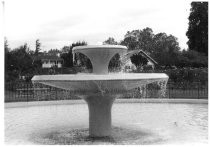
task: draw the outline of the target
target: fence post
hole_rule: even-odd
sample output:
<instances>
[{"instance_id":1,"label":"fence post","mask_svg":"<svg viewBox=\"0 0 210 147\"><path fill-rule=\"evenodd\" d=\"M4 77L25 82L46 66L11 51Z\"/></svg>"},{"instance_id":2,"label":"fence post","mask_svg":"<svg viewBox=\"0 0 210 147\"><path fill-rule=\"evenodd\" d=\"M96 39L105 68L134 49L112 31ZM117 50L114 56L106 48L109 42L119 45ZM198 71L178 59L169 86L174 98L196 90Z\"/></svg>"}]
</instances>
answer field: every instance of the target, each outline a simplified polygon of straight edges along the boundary
<instances>
[{"instance_id":1,"label":"fence post","mask_svg":"<svg viewBox=\"0 0 210 147\"><path fill-rule=\"evenodd\" d=\"M198 100L199 98L199 89L200 83L198 83Z\"/></svg>"},{"instance_id":2,"label":"fence post","mask_svg":"<svg viewBox=\"0 0 210 147\"><path fill-rule=\"evenodd\" d=\"M28 103L28 94L29 90L28 87L28 83L26 83L26 91L27 101Z\"/></svg>"},{"instance_id":3,"label":"fence post","mask_svg":"<svg viewBox=\"0 0 210 147\"><path fill-rule=\"evenodd\" d=\"M170 100L170 83L168 83L168 96Z\"/></svg>"},{"instance_id":4,"label":"fence post","mask_svg":"<svg viewBox=\"0 0 210 147\"><path fill-rule=\"evenodd\" d=\"M147 86L146 84L145 89L146 94L145 98L147 98Z\"/></svg>"}]
</instances>

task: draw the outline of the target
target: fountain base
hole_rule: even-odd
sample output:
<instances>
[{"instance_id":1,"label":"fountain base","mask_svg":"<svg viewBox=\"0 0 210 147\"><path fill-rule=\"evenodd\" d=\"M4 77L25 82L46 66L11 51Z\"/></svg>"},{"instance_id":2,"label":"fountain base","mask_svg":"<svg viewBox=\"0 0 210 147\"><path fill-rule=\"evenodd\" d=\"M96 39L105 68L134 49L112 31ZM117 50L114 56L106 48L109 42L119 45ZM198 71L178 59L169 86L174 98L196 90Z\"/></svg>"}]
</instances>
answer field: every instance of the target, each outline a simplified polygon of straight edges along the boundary
<instances>
[{"instance_id":1,"label":"fountain base","mask_svg":"<svg viewBox=\"0 0 210 147\"><path fill-rule=\"evenodd\" d=\"M89 110L89 133L90 137L103 137L110 136L111 134L111 111L112 105L115 99L115 97L113 96L88 96L83 99L87 102Z\"/></svg>"}]
</instances>

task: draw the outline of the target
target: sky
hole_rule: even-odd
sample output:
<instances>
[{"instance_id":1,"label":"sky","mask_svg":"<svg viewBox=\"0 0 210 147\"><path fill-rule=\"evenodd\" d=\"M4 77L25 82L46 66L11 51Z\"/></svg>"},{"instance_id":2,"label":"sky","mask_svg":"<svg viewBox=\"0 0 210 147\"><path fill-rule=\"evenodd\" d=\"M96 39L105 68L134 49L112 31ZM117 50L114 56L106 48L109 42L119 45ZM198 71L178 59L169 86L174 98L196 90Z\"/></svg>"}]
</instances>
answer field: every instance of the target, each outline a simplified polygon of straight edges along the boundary
<instances>
[{"instance_id":1,"label":"sky","mask_svg":"<svg viewBox=\"0 0 210 147\"><path fill-rule=\"evenodd\" d=\"M155 34L157 33L164 32L172 35L178 38L179 45L183 49L187 49L187 43L188 39L186 35L186 32L188 28L188 19L190 12L190 0L50 0L4 0L3 19L4 25L4 33L8 41L9 47L13 49L26 43L30 46L30 49L35 50L35 43L36 39L40 39L42 51L46 51L50 49L60 49L64 46L77 41L85 41L90 45L98 45L112 36L117 41L123 40L124 36L127 31L137 30L135 29L141 30L147 27L151 28Z\"/></svg>"}]
</instances>

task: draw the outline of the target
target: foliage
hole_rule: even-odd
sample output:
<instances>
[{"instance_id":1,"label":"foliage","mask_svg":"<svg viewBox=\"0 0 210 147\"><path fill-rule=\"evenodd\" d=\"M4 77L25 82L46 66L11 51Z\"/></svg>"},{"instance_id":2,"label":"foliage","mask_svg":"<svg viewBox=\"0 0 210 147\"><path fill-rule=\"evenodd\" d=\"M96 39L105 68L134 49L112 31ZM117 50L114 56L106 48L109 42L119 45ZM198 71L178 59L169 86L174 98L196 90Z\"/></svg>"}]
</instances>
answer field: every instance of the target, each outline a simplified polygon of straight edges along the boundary
<instances>
[{"instance_id":1,"label":"foliage","mask_svg":"<svg viewBox=\"0 0 210 147\"><path fill-rule=\"evenodd\" d=\"M61 48L61 52L64 53L68 53L70 50L70 46L63 46L65 47Z\"/></svg>"},{"instance_id":2,"label":"foliage","mask_svg":"<svg viewBox=\"0 0 210 147\"><path fill-rule=\"evenodd\" d=\"M148 28L146 28L142 30L134 30L130 32L130 31L127 32L125 36L123 41L121 41L121 44L127 46L129 50L136 50L136 49L140 50L140 49L148 53L152 51L149 51L153 49L152 44L153 46L152 42L154 34L153 33L152 29L147 27Z\"/></svg>"},{"instance_id":3,"label":"foliage","mask_svg":"<svg viewBox=\"0 0 210 147\"><path fill-rule=\"evenodd\" d=\"M130 57L131 61L137 68L140 67L141 67L147 64L148 62L148 60L143 56L139 53L137 54L135 54Z\"/></svg>"},{"instance_id":4,"label":"foliage","mask_svg":"<svg viewBox=\"0 0 210 147\"><path fill-rule=\"evenodd\" d=\"M177 38L172 35L167 35L166 33L162 33L154 34L151 28L146 28L142 30L134 30L130 32L128 31L123 41L121 41L121 44L127 46L128 48L128 50L142 50L144 51L153 58L160 64L158 65L174 65L178 59L178 57L180 53L180 48L178 43ZM139 65L144 63L138 63L138 65ZM139 62L141 61L140 59Z\"/></svg>"},{"instance_id":5,"label":"foliage","mask_svg":"<svg viewBox=\"0 0 210 147\"><path fill-rule=\"evenodd\" d=\"M115 40L113 37L109 37L106 41L103 42L104 45L108 44L111 45L117 45L119 43L116 41Z\"/></svg>"},{"instance_id":6,"label":"foliage","mask_svg":"<svg viewBox=\"0 0 210 147\"><path fill-rule=\"evenodd\" d=\"M159 69L154 71L149 70L137 71L135 72L142 72L149 73L147 72L162 73L166 73L169 77L169 82L174 83L174 85L176 85L181 88L181 87L184 88L191 86L198 86L197 83L201 83L201 85L206 86L208 86L208 68L199 68L185 67L183 68L171 69L167 69L163 70Z\"/></svg>"},{"instance_id":7,"label":"foliage","mask_svg":"<svg viewBox=\"0 0 210 147\"><path fill-rule=\"evenodd\" d=\"M63 53L61 54L61 58L64 60L63 67L73 67L73 58L72 60L73 56L71 51L67 52L69 53Z\"/></svg>"},{"instance_id":8,"label":"foliage","mask_svg":"<svg viewBox=\"0 0 210 147\"><path fill-rule=\"evenodd\" d=\"M208 69L206 68L179 68L181 69L171 70L167 70L166 72L169 76L169 77L172 82L184 84L185 87L188 87L190 84L191 83L201 82L202 85L208 85Z\"/></svg>"},{"instance_id":9,"label":"foliage","mask_svg":"<svg viewBox=\"0 0 210 147\"><path fill-rule=\"evenodd\" d=\"M72 49L77 46L82 46L87 45L87 43L83 41L84 42L80 42L72 43L70 47L69 48L66 46L64 46L62 50L69 50L68 53L65 53L61 54L61 58L63 58L64 62L63 66L66 67L73 67L74 63L73 62L73 58ZM88 68L92 66L88 58L82 54L78 54L75 58L77 58L74 60L79 60L81 64L81 66L87 66Z\"/></svg>"},{"instance_id":10,"label":"foliage","mask_svg":"<svg viewBox=\"0 0 210 147\"><path fill-rule=\"evenodd\" d=\"M191 12L189 18L189 25L188 30L186 34L189 39L188 43L187 41L190 50L192 50L205 53L207 56L208 54L208 2L192 2L191 5Z\"/></svg>"},{"instance_id":11,"label":"foliage","mask_svg":"<svg viewBox=\"0 0 210 147\"><path fill-rule=\"evenodd\" d=\"M121 55L117 54L113 56L109 63L108 67L109 71L116 72L121 70L121 65L120 56Z\"/></svg>"},{"instance_id":12,"label":"foliage","mask_svg":"<svg viewBox=\"0 0 210 147\"><path fill-rule=\"evenodd\" d=\"M21 46L20 47L13 50L5 53L6 58L5 59L5 74L8 75L4 78L6 78L6 81L17 79L18 77L29 73L33 71L33 67L32 62L33 61L29 53L29 48L27 44L25 44Z\"/></svg>"},{"instance_id":13,"label":"foliage","mask_svg":"<svg viewBox=\"0 0 210 147\"><path fill-rule=\"evenodd\" d=\"M36 41L35 56L36 55L38 55L41 49L40 46L41 48L41 44L38 38Z\"/></svg>"},{"instance_id":14,"label":"foliage","mask_svg":"<svg viewBox=\"0 0 210 147\"><path fill-rule=\"evenodd\" d=\"M172 35L168 35L165 33L159 33L155 35L153 39L154 47L154 49L152 53L151 54L152 57L157 61L159 65L175 65L181 52L180 51L179 42L178 44L177 38Z\"/></svg>"},{"instance_id":15,"label":"foliage","mask_svg":"<svg viewBox=\"0 0 210 147\"><path fill-rule=\"evenodd\" d=\"M61 53L61 51L57 49L50 49L47 53L51 55L56 55Z\"/></svg>"},{"instance_id":16,"label":"foliage","mask_svg":"<svg viewBox=\"0 0 210 147\"><path fill-rule=\"evenodd\" d=\"M113 56L110 61L108 67L109 71L115 72L121 70L121 65L120 56L121 55L117 54ZM109 37L106 41L103 42L104 45L108 44L111 45L117 45L118 43L113 37Z\"/></svg>"},{"instance_id":17,"label":"foliage","mask_svg":"<svg viewBox=\"0 0 210 147\"><path fill-rule=\"evenodd\" d=\"M202 67L208 67L208 58L204 53L200 53L196 51L192 50L186 51L184 50L179 57L179 61L176 64L176 66L181 67L193 67L197 68Z\"/></svg>"},{"instance_id":18,"label":"foliage","mask_svg":"<svg viewBox=\"0 0 210 147\"><path fill-rule=\"evenodd\" d=\"M8 53L10 50L7 39L5 37L4 40L4 45L5 53Z\"/></svg>"}]
</instances>

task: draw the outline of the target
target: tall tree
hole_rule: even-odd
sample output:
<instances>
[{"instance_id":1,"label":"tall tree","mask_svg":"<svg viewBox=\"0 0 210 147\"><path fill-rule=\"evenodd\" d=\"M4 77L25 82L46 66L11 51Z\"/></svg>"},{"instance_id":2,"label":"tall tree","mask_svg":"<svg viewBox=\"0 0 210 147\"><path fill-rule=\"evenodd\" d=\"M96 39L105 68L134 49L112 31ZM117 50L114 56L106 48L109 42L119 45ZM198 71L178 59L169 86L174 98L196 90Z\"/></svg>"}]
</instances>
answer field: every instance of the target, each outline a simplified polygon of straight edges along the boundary
<instances>
[{"instance_id":1,"label":"tall tree","mask_svg":"<svg viewBox=\"0 0 210 147\"><path fill-rule=\"evenodd\" d=\"M5 53L9 52L10 50L8 43L8 41L6 37L4 39L4 45Z\"/></svg>"},{"instance_id":2,"label":"tall tree","mask_svg":"<svg viewBox=\"0 0 210 147\"><path fill-rule=\"evenodd\" d=\"M194 50L196 51L206 53L204 54L208 55L208 2L192 2L191 5L191 12L189 18L189 25L188 30L186 34L189 39L189 40L187 43L190 50Z\"/></svg>"},{"instance_id":3,"label":"tall tree","mask_svg":"<svg viewBox=\"0 0 210 147\"><path fill-rule=\"evenodd\" d=\"M41 44L38 38L36 41L35 56L36 54L37 56L40 51L41 49L40 46L41 48Z\"/></svg>"}]
</instances>

